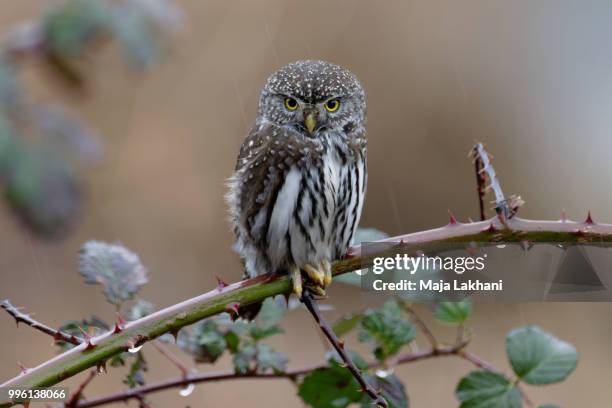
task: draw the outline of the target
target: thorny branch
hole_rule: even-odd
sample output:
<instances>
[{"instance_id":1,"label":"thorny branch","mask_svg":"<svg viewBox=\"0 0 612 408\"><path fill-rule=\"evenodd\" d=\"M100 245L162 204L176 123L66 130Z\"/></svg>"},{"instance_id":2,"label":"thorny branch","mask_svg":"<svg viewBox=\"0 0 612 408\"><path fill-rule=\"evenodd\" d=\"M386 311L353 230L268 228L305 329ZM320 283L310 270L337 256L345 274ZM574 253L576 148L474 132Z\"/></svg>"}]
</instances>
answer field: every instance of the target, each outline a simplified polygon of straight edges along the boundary
<instances>
[{"instance_id":1,"label":"thorny branch","mask_svg":"<svg viewBox=\"0 0 612 408\"><path fill-rule=\"evenodd\" d=\"M6 310L8 314L14 318L17 324L22 323L51 336L57 342L62 341L76 345L80 345L83 341L73 335L54 329L32 318L30 315L20 312L18 308L12 305L9 300L3 300L0 304L0 308Z\"/></svg>"},{"instance_id":2,"label":"thorny branch","mask_svg":"<svg viewBox=\"0 0 612 408\"><path fill-rule=\"evenodd\" d=\"M343 341L338 339L332 328L328 324L322 317L318 308L310 293L307 290L302 297L302 301L315 320L318 324L321 330L325 335L344 363L344 364L359 384L363 392L367 393L376 405L376 406L386 408L388 405L384 398L368 383L345 350Z\"/></svg>"},{"instance_id":3,"label":"thorny branch","mask_svg":"<svg viewBox=\"0 0 612 408\"><path fill-rule=\"evenodd\" d=\"M158 311L143 318L128 323L119 330L114 330L92 338L86 344L82 343L74 348L43 363L37 367L26 370L16 377L0 385L24 388L44 387L54 385L91 367L103 364L107 359L132 347L142 345L166 333L175 333L182 328L205 318L224 312L228 304L238 303L243 306L262 301L268 297L291 293L291 284L286 276L271 277L266 275L222 287ZM486 173L496 196L497 216L484 221L464 223L454 221L443 227L385 239L380 242L398 242L404 252L426 252L440 247L461 249L474 242L497 244L501 241L508 242L548 243L557 242L567 245L576 244L597 246L605 242L612 242L612 224L596 223L589 213L585 221L571 221L564 216L558 221L525 220L513 215L520 204L520 199L506 199L501 191L497 177L481 144L477 144L474 151L479 153L474 157L482 162L481 171ZM333 275L339 275L369 266L375 254L363 257L359 246L350 248L348 257L333 264ZM441 355L456 355L476 364L484 364L470 353L439 347L426 352L411 354L397 361L403 363ZM195 381L193 374L181 379L180 385ZM48 327L40 331L54 335L56 331ZM11 406L12 402L2 400L0 408ZM170 387L157 385L159 390ZM224 374L221 379L227 378L230 374Z\"/></svg>"}]
</instances>

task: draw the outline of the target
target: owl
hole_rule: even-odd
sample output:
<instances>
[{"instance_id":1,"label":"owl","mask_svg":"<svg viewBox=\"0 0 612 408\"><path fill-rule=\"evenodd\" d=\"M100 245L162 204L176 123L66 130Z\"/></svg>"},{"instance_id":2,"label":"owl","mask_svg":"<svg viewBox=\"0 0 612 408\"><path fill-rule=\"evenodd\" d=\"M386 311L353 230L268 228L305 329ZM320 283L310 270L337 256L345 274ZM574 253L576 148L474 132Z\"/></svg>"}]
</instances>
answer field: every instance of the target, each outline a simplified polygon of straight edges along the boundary
<instances>
[{"instance_id":1,"label":"owl","mask_svg":"<svg viewBox=\"0 0 612 408\"><path fill-rule=\"evenodd\" d=\"M367 176L366 159L366 103L364 90L355 75L343 67L324 61L305 60L291 63L281 68L269 77L260 95L257 120L241 146L234 173L229 182L228 202L236 238L235 249L244 261L246 277L253 277L263 274L288 274L292 281L293 291L299 298L306 289L317 295L324 295L332 279L330 262L345 255L358 225L365 197Z\"/></svg>"}]
</instances>

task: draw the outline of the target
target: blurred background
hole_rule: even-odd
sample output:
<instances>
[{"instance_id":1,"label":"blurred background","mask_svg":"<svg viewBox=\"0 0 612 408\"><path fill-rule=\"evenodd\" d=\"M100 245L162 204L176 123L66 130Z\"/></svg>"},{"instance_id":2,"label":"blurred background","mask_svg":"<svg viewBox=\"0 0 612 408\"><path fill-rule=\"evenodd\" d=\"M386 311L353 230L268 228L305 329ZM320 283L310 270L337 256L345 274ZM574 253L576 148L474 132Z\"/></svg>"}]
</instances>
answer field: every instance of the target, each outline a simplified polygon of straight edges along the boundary
<instances>
[{"instance_id":1,"label":"blurred background","mask_svg":"<svg viewBox=\"0 0 612 408\"><path fill-rule=\"evenodd\" d=\"M526 201L521 217L558 219L564 208L569 218L582 219L590 208L596 220L612 221L612 190L608 185L612 171L610 128L612 124L612 44L609 39L612 3L604 1L474 1L426 0L372 2L352 0L324 1L243 0L223 1L180 0L184 20L168 40L161 62L142 74L124 63L115 46L105 47L85 61L87 85L81 90L67 87L41 63L23 64L18 77L35 102L66 105L100 134L105 156L84 174L82 207L78 221L63 238L45 239L23 227L8 207L0 210L0 298L9 298L51 326L94 314L113 321L114 309L105 302L99 286L85 286L77 273L77 251L85 240L119 241L140 255L152 279L140 294L160 308L215 288L215 274L233 282L242 277L239 261L230 248L233 239L223 198L241 142L255 119L259 92L267 76L281 65L299 59L325 59L350 68L361 79L368 96L369 186L361 227L374 227L393 235L445 225L449 207L460 220L478 217L473 168L467 154L475 140L487 143L506 194L520 194ZM612 390L601 383L612 375L612 305L590 303L548 303L475 306L473 351L507 371L504 338L510 328L533 323L576 345L581 355L577 370L562 384L527 389L536 403L555 402L565 407L610 407ZM275 381L244 381L201 385L186 399L173 390L153 395L154 406L243 406L247 397L249 406L301 406L291 382ZM414 407L456 407L453 391L458 380L473 367L459 360L437 359L399 368ZM0 381L18 374L18 362L30 368L55 355L50 339L0 314ZM274 347L289 354L291 367L323 361L324 348L316 328L304 311L297 310L284 319L287 334L273 338ZM0 5L0 27L5 30L44 14L52 2L21 0ZM381 300L337 283L328 291L336 309L328 314L331 320L342 313L380 304ZM175 368L154 352L149 352L148 382L179 375ZM124 388L115 368L88 386L87 397ZM230 367L225 359L214 366L199 366L200 372ZM440 329L439 334L452 339L451 331ZM83 377L66 382L73 388Z\"/></svg>"}]
</instances>

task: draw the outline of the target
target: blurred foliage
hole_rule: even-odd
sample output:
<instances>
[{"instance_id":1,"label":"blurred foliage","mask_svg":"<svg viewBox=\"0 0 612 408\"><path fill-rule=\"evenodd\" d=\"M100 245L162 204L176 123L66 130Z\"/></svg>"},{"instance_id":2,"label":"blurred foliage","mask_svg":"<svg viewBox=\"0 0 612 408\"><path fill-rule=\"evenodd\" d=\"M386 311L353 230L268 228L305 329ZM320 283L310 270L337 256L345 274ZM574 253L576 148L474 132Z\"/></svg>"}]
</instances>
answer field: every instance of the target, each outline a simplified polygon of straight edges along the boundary
<instances>
[{"instance_id":1,"label":"blurred foliage","mask_svg":"<svg viewBox=\"0 0 612 408\"><path fill-rule=\"evenodd\" d=\"M115 305L119 305L123 302L132 298L148 280L148 275L146 269L142 264L138 255L121 245L104 243L99 241L88 241L81 247L79 261L79 273L85 278L85 282L89 284L101 284L104 288L104 293L108 301Z\"/></svg>"},{"instance_id":2,"label":"blurred foliage","mask_svg":"<svg viewBox=\"0 0 612 408\"><path fill-rule=\"evenodd\" d=\"M89 58L104 43L114 39L119 42L129 63L138 69L146 68L159 60L162 55L164 34L181 22L181 14L170 0L68 0L54 4L40 20L25 24L7 35L0 52L0 188L7 204L27 228L44 237L51 238L64 236L78 217L83 205L81 171L84 166L96 161L101 155L101 144L96 134L87 126L62 107L51 105L43 105L32 101L18 77L20 65L30 60L22 57L31 56L43 61L68 84L80 87L84 85Z\"/></svg>"}]
</instances>

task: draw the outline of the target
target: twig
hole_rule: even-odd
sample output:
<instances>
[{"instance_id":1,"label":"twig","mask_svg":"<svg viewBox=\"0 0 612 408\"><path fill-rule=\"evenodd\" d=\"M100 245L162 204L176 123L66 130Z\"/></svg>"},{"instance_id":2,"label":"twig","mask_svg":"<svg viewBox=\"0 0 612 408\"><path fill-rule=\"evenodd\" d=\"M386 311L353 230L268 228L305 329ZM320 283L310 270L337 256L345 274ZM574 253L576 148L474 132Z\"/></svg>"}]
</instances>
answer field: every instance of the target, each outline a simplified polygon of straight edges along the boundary
<instances>
[{"instance_id":1,"label":"twig","mask_svg":"<svg viewBox=\"0 0 612 408\"><path fill-rule=\"evenodd\" d=\"M377 406L385 408L388 407L386 400L366 381L361 372L355 365L350 357L346 352L344 346L344 342L338 339L334 331L322 317L315 302L308 290L302 296L302 301L315 320L319 325L320 328L345 364L347 368L360 385L363 392L367 393Z\"/></svg>"},{"instance_id":2,"label":"twig","mask_svg":"<svg viewBox=\"0 0 612 408\"><path fill-rule=\"evenodd\" d=\"M315 370L327 368L328 364L317 364L289 370L283 373L251 373L241 374L229 371L210 373L192 374L185 377L180 377L119 392L85 401L81 401L75 408L89 408L131 399L140 399L145 395L169 389L178 388L190 384L231 380L250 379L286 379L295 383L299 377L306 375ZM407 354L396 359L398 364L407 364L429 359L441 357L458 357L466 359L479 368L490 367L489 371L499 373L499 371L481 359L470 353L470 358L465 358L461 353L466 344L461 344L450 346L445 346L430 350ZM380 361L374 361L368 364L368 368L376 368L381 366Z\"/></svg>"},{"instance_id":3,"label":"twig","mask_svg":"<svg viewBox=\"0 0 612 408\"><path fill-rule=\"evenodd\" d=\"M17 324L23 323L50 336L57 342L61 341L73 344L74 345L79 345L83 342L75 336L52 328L32 318L30 315L20 312L18 308L12 305L7 298L0 303L0 308L4 309L10 315L14 318Z\"/></svg>"},{"instance_id":4,"label":"twig","mask_svg":"<svg viewBox=\"0 0 612 408\"><path fill-rule=\"evenodd\" d=\"M400 302L404 310L411 316L411 320L417 325L428 340L433 350L438 349L439 344L436 338L425 322L424 322L411 306L411 305L406 302L402 300Z\"/></svg>"},{"instance_id":5,"label":"twig","mask_svg":"<svg viewBox=\"0 0 612 408\"><path fill-rule=\"evenodd\" d=\"M503 214L505 219L511 218L510 210L507 203L496 173L495 170L491 164L488 153L486 152L482 143L477 143L474 147L474 156L477 161L482 161L481 166L480 173L486 173L490 182L489 188L492 189L495 195L496 209L497 212Z\"/></svg>"},{"instance_id":6,"label":"twig","mask_svg":"<svg viewBox=\"0 0 612 408\"><path fill-rule=\"evenodd\" d=\"M93 379L96 375L96 370L91 370L88 375L85 379L78 387L67 402L64 405L65 408L76 408L82 396L84 390L87 386Z\"/></svg>"},{"instance_id":7,"label":"twig","mask_svg":"<svg viewBox=\"0 0 612 408\"><path fill-rule=\"evenodd\" d=\"M479 205L480 217L480 221L484 221L486 218L486 212L484 202L485 191L486 185L486 178L482 171L483 167L484 167L482 159L479 156L477 149L475 145L471 154L474 159L476 180L477 186L477 190Z\"/></svg>"},{"instance_id":8,"label":"twig","mask_svg":"<svg viewBox=\"0 0 612 408\"><path fill-rule=\"evenodd\" d=\"M164 356L176 366L181 372L183 376L187 376L189 374L189 370L179 359L175 354L170 351L160 340L156 340L152 342L152 343L155 348Z\"/></svg>"}]
</instances>

